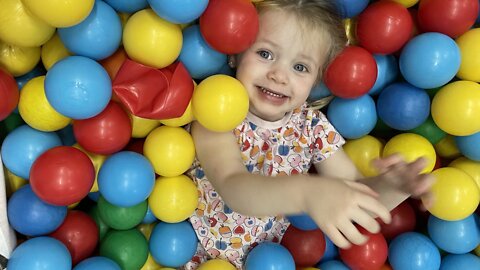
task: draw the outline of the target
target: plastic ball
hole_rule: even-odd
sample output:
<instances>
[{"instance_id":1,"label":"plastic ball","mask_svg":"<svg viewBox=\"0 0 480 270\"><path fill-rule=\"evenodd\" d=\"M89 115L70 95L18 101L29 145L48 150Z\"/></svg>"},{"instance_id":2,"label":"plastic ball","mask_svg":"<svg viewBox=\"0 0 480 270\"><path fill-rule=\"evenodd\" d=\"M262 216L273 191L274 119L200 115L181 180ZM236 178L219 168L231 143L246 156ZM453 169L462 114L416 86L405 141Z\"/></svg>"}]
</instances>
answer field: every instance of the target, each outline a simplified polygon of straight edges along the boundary
<instances>
[{"instance_id":1,"label":"plastic ball","mask_svg":"<svg viewBox=\"0 0 480 270\"><path fill-rule=\"evenodd\" d=\"M353 269L363 270L378 269L386 262L388 253L388 248L387 243L384 236L380 233L371 233L360 227L359 228L359 232L368 237L368 239L366 243L362 245L353 245L347 249L340 249L339 252L340 257L344 263L348 266Z\"/></svg>"},{"instance_id":2,"label":"plastic ball","mask_svg":"<svg viewBox=\"0 0 480 270\"><path fill-rule=\"evenodd\" d=\"M153 130L161 124L158 120L143 118L136 116L132 114L129 114L132 124L132 138L144 138Z\"/></svg>"},{"instance_id":3,"label":"plastic ball","mask_svg":"<svg viewBox=\"0 0 480 270\"><path fill-rule=\"evenodd\" d=\"M110 100L112 93L112 85L108 74L102 66L92 59L80 56L71 56L58 61L47 73L45 83L45 90L47 98L54 109L63 115L75 119L85 119L90 118L98 114L104 110Z\"/></svg>"},{"instance_id":4,"label":"plastic ball","mask_svg":"<svg viewBox=\"0 0 480 270\"><path fill-rule=\"evenodd\" d=\"M198 270L234 270L236 269L232 264L227 261L219 259L211 259L213 260L208 260L208 261L204 263L199 266Z\"/></svg>"},{"instance_id":5,"label":"plastic ball","mask_svg":"<svg viewBox=\"0 0 480 270\"><path fill-rule=\"evenodd\" d=\"M14 230L22 234L29 236L38 236L50 233L57 229L63 222L67 213L67 208L64 206L55 206L47 203L42 200L34 193L29 185L25 185L14 192L8 202L7 211L9 222Z\"/></svg>"},{"instance_id":6,"label":"plastic ball","mask_svg":"<svg viewBox=\"0 0 480 270\"><path fill-rule=\"evenodd\" d=\"M125 50L121 46L115 53L108 57L98 62L105 68L112 81L116 78L116 76L127 57Z\"/></svg>"},{"instance_id":7,"label":"plastic ball","mask_svg":"<svg viewBox=\"0 0 480 270\"><path fill-rule=\"evenodd\" d=\"M332 102L329 104L327 114L328 118L342 136L347 139L357 139L366 135L372 131L377 121L377 111L375 105L375 103L370 95L363 95L363 96L353 99L334 98Z\"/></svg>"},{"instance_id":8,"label":"plastic ball","mask_svg":"<svg viewBox=\"0 0 480 270\"><path fill-rule=\"evenodd\" d=\"M472 214L476 209L479 203L480 197L480 191L474 180L466 173L459 169L448 167L444 167L431 172L436 179L436 181L430 189L434 199L432 205L427 209L430 213L438 218L449 221L461 220Z\"/></svg>"},{"instance_id":9,"label":"plastic ball","mask_svg":"<svg viewBox=\"0 0 480 270\"><path fill-rule=\"evenodd\" d=\"M15 77L15 80L17 84L19 90L21 90L25 84L29 82L32 79L36 77L45 75L46 73L46 71L43 65L41 64L36 64L38 65L27 73L23 75Z\"/></svg>"},{"instance_id":10,"label":"plastic ball","mask_svg":"<svg viewBox=\"0 0 480 270\"><path fill-rule=\"evenodd\" d=\"M382 222L380 223L381 227L381 234L388 240L392 240L397 236L403 233L413 231L415 230L416 222L416 218L415 211L408 201L404 201L395 208L391 210L391 216L392 218L390 223L386 224Z\"/></svg>"},{"instance_id":11,"label":"plastic ball","mask_svg":"<svg viewBox=\"0 0 480 270\"><path fill-rule=\"evenodd\" d=\"M158 220L153 213L150 207L148 205L147 210L147 211L144 216L142 220L142 224L151 224L158 221Z\"/></svg>"},{"instance_id":12,"label":"plastic ball","mask_svg":"<svg viewBox=\"0 0 480 270\"><path fill-rule=\"evenodd\" d=\"M97 192L98 190L98 175L100 168L106 159L107 157L103 155L99 155L97 154L91 153L85 150L80 146L78 144L74 144L73 147L75 147L84 152L90 159L94 167L95 171L95 180L91 189L90 192Z\"/></svg>"},{"instance_id":13,"label":"plastic ball","mask_svg":"<svg viewBox=\"0 0 480 270\"><path fill-rule=\"evenodd\" d=\"M474 24L478 15L479 9L479 4L478 0L421 0L418 9L418 22L423 32L439 32L447 35L453 38L457 37L470 29Z\"/></svg>"},{"instance_id":14,"label":"plastic ball","mask_svg":"<svg viewBox=\"0 0 480 270\"><path fill-rule=\"evenodd\" d=\"M350 270L350 268L346 266L343 262L336 260L328 260L330 261L326 261L319 264L320 269L325 270Z\"/></svg>"},{"instance_id":15,"label":"plastic ball","mask_svg":"<svg viewBox=\"0 0 480 270\"><path fill-rule=\"evenodd\" d=\"M116 206L111 204L107 201L101 196L98 201L98 210L101 218L105 223L108 226L113 229L120 230L126 230L131 229L140 224L147 211L147 202L143 201L136 205L129 207L122 207Z\"/></svg>"},{"instance_id":16,"label":"plastic ball","mask_svg":"<svg viewBox=\"0 0 480 270\"><path fill-rule=\"evenodd\" d=\"M193 121L194 119L192 106L192 102L190 101L185 111L182 116L175 118L165 119L159 120L160 123L167 126L174 127L180 127L185 125Z\"/></svg>"},{"instance_id":17,"label":"plastic ball","mask_svg":"<svg viewBox=\"0 0 480 270\"><path fill-rule=\"evenodd\" d=\"M422 171L422 173L428 173L432 171L435 165L436 159L436 153L434 148L428 140L421 136L416 134L410 133L404 133L395 136L388 141L385 146L382 154L383 158L396 153L401 155L405 160L407 162L412 162L421 157L425 158L427 163L425 167Z\"/></svg>"},{"instance_id":18,"label":"plastic ball","mask_svg":"<svg viewBox=\"0 0 480 270\"><path fill-rule=\"evenodd\" d=\"M25 122L30 126L38 130L47 132L59 130L65 127L70 123L71 119L59 113L51 106L46 97L44 86L45 76L39 76L29 81L24 87L21 92L18 107L19 112Z\"/></svg>"},{"instance_id":19,"label":"plastic ball","mask_svg":"<svg viewBox=\"0 0 480 270\"><path fill-rule=\"evenodd\" d=\"M41 59L44 66L48 71L55 63L71 55L71 54L67 49L61 40L58 34L54 34L52 38L41 47Z\"/></svg>"},{"instance_id":20,"label":"plastic ball","mask_svg":"<svg viewBox=\"0 0 480 270\"><path fill-rule=\"evenodd\" d=\"M147 260L140 270L176 270L172 268L164 268L159 265L153 258L149 252L149 254Z\"/></svg>"},{"instance_id":21,"label":"plastic ball","mask_svg":"<svg viewBox=\"0 0 480 270\"><path fill-rule=\"evenodd\" d=\"M455 40L460 50L462 57L459 70L456 76L461 79L465 80L470 81L480 82L480 51L477 45L480 41L480 29L477 28L473 28L462 35Z\"/></svg>"},{"instance_id":22,"label":"plastic ball","mask_svg":"<svg viewBox=\"0 0 480 270\"><path fill-rule=\"evenodd\" d=\"M152 164L157 174L167 177L177 176L183 174L191 165L195 157L195 149L192 137L187 131L182 128L176 127L161 126L152 131L147 137L144 144L144 155Z\"/></svg>"},{"instance_id":23,"label":"plastic ball","mask_svg":"<svg viewBox=\"0 0 480 270\"><path fill-rule=\"evenodd\" d=\"M100 216L100 215L97 204L96 206L95 204L88 212L89 216L93 218L97 226L99 233L99 239L101 242L104 238L106 234L110 229L108 225L104 222ZM99 194L99 192L95 192L98 194ZM94 194L95 193L91 193L89 194ZM89 198L91 198L90 195L89 196Z\"/></svg>"},{"instance_id":24,"label":"plastic ball","mask_svg":"<svg viewBox=\"0 0 480 270\"><path fill-rule=\"evenodd\" d=\"M99 234L97 226L94 220L84 212L78 211L70 211L67 215L62 225L49 235L62 242L68 249L72 258L72 262L74 265L88 257L94 252L98 242Z\"/></svg>"},{"instance_id":25,"label":"plastic ball","mask_svg":"<svg viewBox=\"0 0 480 270\"><path fill-rule=\"evenodd\" d=\"M372 161L376 159L380 158L384 145L381 141L374 137L369 135L367 135L357 139L347 141L343 148L346 153L354 163L359 171L366 177L374 176L378 175L377 169L372 165Z\"/></svg>"},{"instance_id":26,"label":"plastic ball","mask_svg":"<svg viewBox=\"0 0 480 270\"><path fill-rule=\"evenodd\" d=\"M40 60L41 51L40 47L23 47L6 43L0 41L0 66L5 69L14 76L20 76L25 74L32 70L37 64Z\"/></svg>"},{"instance_id":27,"label":"plastic ball","mask_svg":"<svg viewBox=\"0 0 480 270\"><path fill-rule=\"evenodd\" d=\"M105 0L106 4L107 3L118 12L127 13L134 13L140 10L144 9L148 7L148 1L146 0Z\"/></svg>"},{"instance_id":28,"label":"plastic ball","mask_svg":"<svg viewBox=\"0 0 480 270\"><path fill-rule=\"evenodd\" d=\"M438 127L447 133L456 136L466 136L471 135L480 131L480 123L477 116L480 114L480 85L477 83L469 81L456 81L442 87L432 100L431 109L432 117Z\"/></svg>"},{"instance_id":29,"label":"plastic ball","mask_svg":"<svg viewBox=\"0 0 480 270\"><path fill-rule=\"evenodd\" d=\"M48 41L55 31L55 27L49 25L41 19L32 15L28 9L21 0L1 0L0 3L1 8L0 11L0 18L2 18L2 24L0 27L0 40L13 45L27 47L38 47Z\"/></svg>"},{"instance_id":30,"label":"plastic ball","mask_svg":"<svg viewBox=\"0 0 480 270\"><path fill-rule=\"evenodd\" d=\"M174 0L170 1L156 0L147 0L151 7L155 12L159 16L173 23L178 24L183 24L191 22L200 17L200 16L206 9L209 2L208 0Z\"/></svg>"},{"instance_id":31,"label":"plastic ball","mask_svg":"<svg viewBox=\"0 0 480 270\"><path fill-rule=\"evenodd\" d=\"M210 0L206 9L200 17L199 23L201 32L206 42L216 50L222 53L229 54L236 54L242 52L252 45L258 32L259 22L257 12L255 8L251 2L242 0L233 0L229 1L217 0Z\"/></svg>"},{"instance_id":32,"label":"plastic ball","mask_svg":"<svg viewBox=\"0 0 480 270\"><path fill-rule=\"evenodd\" d=\"M398 64L396 58L392 55L388 55L374 54L373 56L376 62L377 66L377 77L374 86L369 90L368 95L376 95L380 93L385 87L392 83L396 80L399 73L399 69Z\"/></svg>"},{"instance_id":33,"label":"plastic ball","mask_svg":"<svg viewBox=\"0 0 480 270\"><path fill-rule=\"evenodd\" d=\"M179 59L184 65L194 79L202 79L215 74L220 70L227 61L227 55L226 55L215 50L207 44L202 36L198 25L193 25L183 30L183 44Z\"/></svg>"},{"instance_id":34,"label":"plastic ball","mask_svg":"<svg viewBox=\"0 0 480 270\"><path fill-rule=\"evenodd\" d=\"M393 1L401 4L407 8L411 7L418 3L420 1L418 0L393 0Z\"/></svg>"},{"instance_id":35,"label":"plastic ball","mask_svg":"<svg viewBox=\"0 0 480 270\"><path fill-rule=\"evenodd\" d=\"M480 144L479 146L480 138L480 132L478 132L468 136L461 136L455 137L455 141L456 145L461 153L466 157L473 160L478 161L480 161Z\"/></svg>"},{"instance_id":36,"label":"plastic ball","mask_svg":"<svg viewBox=\"0 0 480 270\"><path fill-rule=\"evenodd\" d=\"M95 2L93 9L86 19L79 23L73 26L64 28L59 28L58 31L60 38L67 49L74 54L87 57L96 60L100 60L106 58L114 53L119 48L122 38L122 27L120 19L114 9L104 2L99 0Z\"/></svg>"},{"instance_id":37,"label":"plastic ball","mask_svg":"<svg viewBox=\"0 0 480 270\"><path fill-rule=\"evenodd\" d=\"M148 243L144 236L136 229L131 229L122 231L110 230L106 235L100 245L100 249L99 251L100 255L111 259L119 265L121 269L140 269L144 264L148 256Z\"/></svg>"},{"instance_id":38,"label":"plastic ball","mask_svg":"<svg viewBox=\"0 0 480 270\"><path fill-rule=\"evenodd\" d=\"M427 119L430 114L430 100L428 94L423 90L407 83L395 83L386 87L380 94L377 101L378 116L389 126L395 129L404 131L418 127Z\"/></svg>"},{"instance_id":39,"label":"plastic ball","mask_svg":"<svg viewBox=\"0 0 480 270\"><path fill-rule=\"evenodd\" d=\"M192 107L194 115L198 122L211 131L224 132L232 130L244 120L248 112L249 102L247 91L240 81L232 77L225 75L214 75L205 79L196 87L192 97Z\"/></svg>"},{"instance_id":40,"label":"plastic ball","mask_svg":"<svg viewBox=\"0 0 480 270\"><path fill-rule=\"evenodd\" d=\"M470 269L480 269L480 259L479 257L469 253L465 254L449 254L442 258L441 266L440 269L443 270Z\"/></svg>"},{"instance_id":41,"label":"plastic ball","mask_svg":"<svg viewBox=\"0 0 480 270\"><path fill-rule=\"evenodd\" d=\"M361 46L373 53L388 54L395 52L402 48L409 39L410 39L413 28L413 21L407 9L403 5L390 1L379 1L381 2L372 3L358 16L356 32L357 38Z\"/></svg>"},{"instance_id":42,"label":"plastic ball","mask_svg":"<svg viewBox=\"0 0 480 270\"><path fill-rule=\"evenodd\" d=\"M433 242L428 237L416 232L409 232L400 235L390 242L388 258L391 265L395 270L434 270L439 269L441 260L439 251Z\"/></svg>"},{"instance_id":43,"label":"plastic ball","mask_svg":"<svg viewBox=\"0 0 480 270\"><path fill-rule=\"evenodd\" d=\"M476 220L479 217L473 214L464 219L453 221L446 221L431 215L428 220L428 233L433 242L442 250L454 254L462 254L472 252L480 243L480 232L478 229Z\"/></svg>"},{"instance_id":44,"label":"plastic ball","mask_svg":"<svg viewBox=\"0 0 480 270\"><path fill-rule=\"evenodd\" d=\"M422 136L426 138L431 143L434 145L441 141L442 139L446 137L446 133L437 126L434 121L432 117L428 117L422 124L413 129L409 130L409 132L417 134Z\"/></svg>"},{"instance_id":45,"label":"plastic ball","mask_svg":"<svg viewBox=\"0 0 480 270\"><path fill-rule=\"evenodd\" d=\"M161 18L151 9L144 9L133 14L128 20L124 28L123 35L123 42L124 48L130 58L135 61L158 69L166 67L173 63L178 57L182 48L183 39L180 27Z\"/></svg>"},{"instance_id":46,"label":"plastic ball","mask_svg":"<svg viewBox=\"0 0 480 270\"><path fill-rule=\"evenodd\" d=\"M480 162L468 159L469 158L463 157L459 157L451 162L447 167L451 167L459 169L465 172L473 178L479 188L480 188Z\"/></svg>"},{"instance_id":47,"label":"plastic ball","mask_svg":"<svg viewBox=\"0 0 480 270\"><path fill-rule=\"evenodd\" d=\"M62 28L72 26L77 24L84 20L90 13L94 5L94 0L77 1L73 0L53 0L41 1L41 2L33 0L22 0L23 4L36 16L50 25L54 27Z\"/></svg>"},{"instance_id":48,"label":"plastic ball","mask_svg":"<svg viewBox=\"0 0 480 270\"><path fill-rule=\"evenodd\" d=\"M156 261L163 266L175 268L183 265L189 261L192 258L196 251L198 241L194 230L188 221L184 221L177 223L169 223L159 222L154 228L151 234L149 244L151 254Z\"/></svg>"},{"instance_id":49,"label":"plastic ball","mask_svg":"<svg viewBox=\"0 0 480 270\"><path fill-rule=\"evenodd\" d=\"M44 132L34 129L27 125L23 125L16 128L7 135L2 144L1 151L4 166L14 174L24 179L29 179L30 171L33 163L42 153L53 147L63 145L57 134L52 132Z\"/></svg>"},{"instance_id":50,"label":"plastic ball","mask_svg":"<svg viewBox=\"0 0 480 270\"><path fill-rule=\"evenodd\" d=\"M121 269L116 262L106 257L98 256L94 257L91 257L86 259L82 261L73 268L73 270L121 270Z\"/></svg>"},{"instance_id":51,"label":"plastic ball","mask_svg":"<svg viewBox=\"0 0 480 270\"><path fill-rule=\"evenodd\" d=\"M325 236L324 235L325 239L326 246L324 254L321 260L317 265L317 267L320 267L320 264L327 261L332 260L338 257L339 251L338 253L338 249L335 245L328 237L329 236Z\"/></svg>"},{"instance_id":52,"label":"plastic ball","mask_svg":"<svg viewBox=\"0 0 480 270\"><path fill-rule=\"evenodd\" d=\"M318 227L314 220L307 214L301 214L297 215L290 215L286 216L291 225L301 230L314 230L318 229Z\"/></svg>"},{"instance_id":53,"label":"plastic ball","mask_svg":"<svg viewBox=\"0 0 480 270\"><path fill-rule=\"evenodd\" d=\"M151 163L143 156L137 153L129 151L122 151L109 156L105 161L100 169L98 176L98 180L99 190L108 202L114 205L122 207L130 207L138 204L146 200L152 191L154 186L155 176Z\"/></svg>"},{"instance_id":54,"label":"plastic ball","mask_svg":"<svg viewBox=\"0 0 480 270\"><path fill-rule=\"evenodd\" d=\"M35 237L24 242L14 249L8 261L7 268L10 270L70 270L72 267L72 262L68 249L59 241L50 237Z\"/></svg>"},{"instance_id":55,"label":"plastic ball","mask_svg":"<svg viewBox=\"0 0 480 270\"><path fill-rule=\"evenodd\" d=\"M313 102L332 95L330 91L323 82L323 80L316 85L312 89L307 100Z\"/></svg>"},{"instance_id":56,"label":"plastic ball","mask_svg":"<svg viewBox=\"0 0 480 270\"><path fill-rule=\"evenodd\" d=\"M248 254L246 259L245 264L247 270L262 270L267 269L290 270L294 270L296 265L292 256L286 248L281 245L277 243L269 242L263 242L252 249Z\"/></svg>"},{"instance_id":57,"label":"plastic ball","mask_svg":"<svg viewBox=\"0 0 480 270\"><path fill-rule=\"evenodd\" d=\"M461 57L459 48L453 39L444 34L433 32L421 34L411 39L402 50L400 57L399 64L401 73L407 82L417 87L427 89L442 86L454 78L459 69L461 61Z\"/></svg>"},{"instance_id":58,"label":"plastic ball","mask_svg":"<svg viewBox=\"0 0 480 270\"><path fill-rule=\"evenodd\" d=\"M452 136L447 134L444 138L434 145L434 147L438 155L443 158L453 159L458 157L462 155L461 154L456 145L455 141L454 136Z\"/></svg>"},{"instance_id":59,"label":"plastic ball","mask_svg":"<svg viewBox=\"0 0 480 270\"><path fill-rule=\"evenodd\" d=\"M191 179L184 175L178 175L180 176L168 177L161 177L157 178L154 188L148 200L149 205L155 217L165 222L173 223L182 221L188 218L196 209L198 202L198 193L197 188Z\"/></svg>"},{"instance_id":60,"label":"plastic ball","mask_svg":"<svg viewBox=\"0 0 480 270\"><path fill-rule=\"evenodd\" d=\"M322 257L325 251L326 246L325 243L325 238L323 232L319 229L306 231L298 229L293 226L289 226L284 235L281 241L281 245L287 248L287 249L291 254L297 267L306 267L315 265Z\"/></svg>"},{"instance_id":61,"label":"plastic ball","mask_svg":"<svg viewBox=\"0 0 480 270\"><path fill-rule=\"evenodd\" d=\"M6 71L0 68L0 121L2 121L6 118L13 112L16 107L19 100L19 88L13 76Z\"/></svg>"},{"instance_id":62,"label":"plastic ball","mask_svg":"<svg viewBox=\"0 0 480 270\"><path fill-rule=\"evenodd\" d=\"M337 0L339 1L335 1L337 8L339 12L343 18L352 18L357 16L358 15L368 6L369 2L368 0Z\"/></svg>"},{"instance_id":63,"label":"plastic ball","mask_svg":"<svg viewBox=\"0 0 480 270\"><path fill-rule=\"evenodd\" d=\"M334 95L343 98L354 98L359 97L367 93L375 84L377 73L377 67L376 62L372 54L362 47L354 46L347 46L329 65L325 73L324 80L325 84Z\"/></svg>"}]
</instances>

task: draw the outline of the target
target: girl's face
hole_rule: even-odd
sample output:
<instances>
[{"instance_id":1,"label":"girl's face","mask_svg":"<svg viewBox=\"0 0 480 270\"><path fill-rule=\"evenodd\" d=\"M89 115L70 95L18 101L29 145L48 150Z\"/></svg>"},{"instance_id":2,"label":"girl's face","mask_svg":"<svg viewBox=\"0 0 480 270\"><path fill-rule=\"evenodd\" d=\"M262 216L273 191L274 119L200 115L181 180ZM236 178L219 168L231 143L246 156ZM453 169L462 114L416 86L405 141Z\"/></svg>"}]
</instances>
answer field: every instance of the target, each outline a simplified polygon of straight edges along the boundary
<instances>
[{"instance_id":1,"label":"girl's face","mask_svg":"<svg viewBox=\"0 0 480 270\"><path fill-rule=\"evenodd\" d=\"M237 72L236 76L246 88L249 95L251 113L267 121L276 121L282 119L285 114L302 105L308 97L311 89L314 85L319 74L318 73L325 60L329 43L322 31L302 27L295 16L280 10L269 10L260 14L259 18L260 26L256 40L252 46L237 57Z\"/></svg>"}]
</instances>

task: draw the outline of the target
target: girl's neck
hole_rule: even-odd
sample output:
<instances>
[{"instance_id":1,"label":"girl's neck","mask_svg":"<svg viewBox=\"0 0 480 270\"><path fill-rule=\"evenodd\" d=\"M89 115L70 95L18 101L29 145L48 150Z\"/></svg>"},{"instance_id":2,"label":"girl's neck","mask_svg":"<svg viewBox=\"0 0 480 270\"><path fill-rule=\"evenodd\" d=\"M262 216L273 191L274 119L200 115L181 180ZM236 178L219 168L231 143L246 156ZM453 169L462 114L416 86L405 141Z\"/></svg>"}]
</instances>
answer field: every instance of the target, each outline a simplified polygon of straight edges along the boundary
<instances>
[{"instance_id":1,"label":"girl's neck","mask_svg":"<svg viewBox=\"0 0 480 270\"><path fill-rule=\"evenodd\" d=\"M250 122L256 125L257 126L267 129L277 129L285 126L290 119L291 116L293 112L292 111L287 113L286 113L284 117L276 121L269 121L261 118L255 115L249 111L246 118Z\"/></svg>"}]
</instances>

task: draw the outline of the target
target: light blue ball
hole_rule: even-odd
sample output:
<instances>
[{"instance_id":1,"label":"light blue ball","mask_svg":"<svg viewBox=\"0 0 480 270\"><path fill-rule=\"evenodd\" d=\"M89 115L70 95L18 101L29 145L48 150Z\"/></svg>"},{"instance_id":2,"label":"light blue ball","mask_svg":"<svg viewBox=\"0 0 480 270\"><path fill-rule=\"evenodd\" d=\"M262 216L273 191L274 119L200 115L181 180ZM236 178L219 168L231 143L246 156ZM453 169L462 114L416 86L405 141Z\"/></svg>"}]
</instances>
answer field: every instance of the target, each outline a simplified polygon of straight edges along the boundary
<instances>
[{"instance_id":1,"label":"light blue ball","mask_svg":"<svg viewBox=\"0 0 480 270\"><path fill-rule=\"evenodd\" d=\"M441 249L449 253L458 254L462 254L470 252L476 248L480 243L480 228L476 221L476 214L473 214L464 219L455 221L448 221L440 219L432 215L429 217L427 226L429 235L433 242Z\"/></svg>"},{"instance_id":2,"label":"light blue ball","mask_svg":"<svg viewBox=\"0 0 480 270\"><path fill-rule=\"evenodd\" d=\"M67 49L74 54L87 57L96 60L101 60L106 58L113 54L120 46L122 37L122 26L120 18L114 9L104 2L99 0L96 0L93 8L89 15L80 23L70 27L62 28L58 28L58 33L61 40Z\"/></svg>"},{"instance_id":3,"label":"light blue ball","mask_svg":"<svg viewBox=\"0 0 480 270\"><path fill-rule=\"evenodd\" d=\"M432 32L428 32L417 36L411 39L404 47L401 54L399 64L401 73L407 82L417 87L427 89L439 87L444 85L454 78L459 69L461 60L460 50L454 40L448 36L440 33Z\"/></svg>"},{"instance_id":4,"label":"light blue ball","mask_svg":"<svg viewBox=\"0 0 480 270\"><path fill-rule=\"evenodd\" d=\"M461 153L468 158L472 160L479 161L480 161L480 132L478 132L468 136L459 136L455 137L455 141L456 145Z\"/></svg>"},{"instance_id":5,"label":"light blue ball","mask_svg":"<svg viewBox=\"0 0 480 270\"><path fill-rule=\"evenodd\" d=\"M50 237L36 237L28 240L19 245L12 253L7 265L7 270L71 270L72 264L70 253L66 247L59 241Z\"/></svg>"},{"instance_id":6,"label":"light blue ball","mask_svg":"<svg viewBox=\"0 0 480 270\"><path fill-rule=\"evenodd\" d=\"M110 203L116 206L123 207L132 207L146 200L152 191L155 183L155 175L153 167L146 157L135 152L131 151L122 151L111 155L105 160L100 169L98 175L98 184L101 195Z\"/></svg>"},{"instance_id":7,"label":"light blue ball","mask_svg":"<svg viewBox=\"0 0 480 270\"><path fill-rule=\"evenodd\" d=\"M337 6L338 10L340 14L343 18L352 18L356 16L362 12L368 5L369 4L369 0L336 0L335 2Z\"/></svg>"},{"instance_id":8,"label":"light blue ball","mask_svg":"<svg viewBox=\"0 0 480 270\"><path fill-rule=\"evenodd\" d=\"M156 14L166 20L176 24L181 24L188 23L200 17L200 15L204 12L208 5L208 0L148 0L148 2Z\"/></svg>"},{"instance_id":9,"label":"light blue ball","mask_svg":"<svg viewBox=\"0 0 480 270\"><path fill-rule=\"evenodd\" d=\"M326 97L332 95L330 91L323 82L320 82L311 90L309 96L307 100L313 102L311 101L316 101Z\"/></svg>"},{"instance_id":10,"label":"light blue ball","mask_svg":"<svg viewBox=\"0 0 480 270\"><path fill-rule=\"evenodd\" d=\"M336 260L329 260L319 264L318 267L323 270L350 270L343 262Z\"/></svg>"},{"instance_id":11,"label":"light blue ball","mask_svg":"<svg viewBox=\"0 0 480 270\"><path fill-rule=\"evenodd\" d=\"M147 0L105 0L105 2L111 6L114 9L119 12L128 13L135 13L135 12L143 9L148 8L148 4Z\"/></svg>"},{"instance_id":12,"label":"light blue ball","mask_svg":"<svg viewBox=\"0 0 480 270\"><path fill-rule=\"evenodd\" d=\"M416 232L408 232L399 235L390 242L388 255L389 261L393 269L398 270L438 270L440 266L440 261L441 259L439 251L435 245L428 237Z\"/></svg>"},{"instance_id":13,"label":"light blue ball","mask_svg":"<svg viewBox=\"0 0 480 270\"><path fill-rule=\"evenodd\" d=\"M328 108L327 115L330 121L337 130L344 138L351 139L356 139L364 136L371 132L375 126L377 121L377 115L375 103L370 95L364 95L354 99L345 99L337 97L333 99Z\"/></svg>"},{"instance_id":14,"label":"light blue ball","mask_svg":"<svg viewBox=\"0 0 480 270\"><path fill-rule=\"evenodd\" d=\"M1 153L3 163L8 170L14 174L24 179L28 180L29 178L31 168L35 160L46 151L54 147L63 145L58 135L54 132L45 132L34 129L27 125L23 125L16 128L7 135L2 144Z\"/></svg>"},{"instance_id":15,"label":"light blue ball","mask_svg":"<svg viewBox=\"0 0 480 270\"><path fill-rule=\"evenodd\" d=\"M150 224L154 222L158 221L158 220L155 216L151 210L150 206L148 206L147 211L142 221L143 224Z\"/></svg>"},{"instance_id":16,"label":"light blue ball","mask_svg":"<svg viewBox=\"0 0 480 270\"><path fill-rule=\"evenodd\" d=\"M322 263L331 260L335 259L339 254L338 249L332 241L325 235L326 248L323 256L320 262ZM320 267L320 264L318 264L318 267Z\"/></svg>"},{"instance_id":17,"label":"light blue ball","mask_svg":"<svg viewBox=\"0 0 480 270\"><path fill-rule=\"evenodd\" d=\"M226 55L215 50L207 44L201 34L199 25L196 24L186 28L183 31L183 45L178 59L183 63L193 79L202 79L214 74L217 74L227 61L227 55Z\"/></svg>"},{"instance_id":18,"label":"light blue ball","mask_svg":"<svg viewBox=\"0 0 480 270\"><path fill-rule=\"evenodd\" d=\"M52 66L47 73L45 81L45 93L48 101L55 110L63 115L73 119L85 119L93 117L102 112L108 104L112 95L112 84L109 76L105 69L97 62L89 58L81 56L71 56L61 60Z\"/></svg>"},{"instance_id":19,"label":"light blue ball","mask_svg":"<svg viewBox=\"0 0 480 270\"><path fill-rule=\"evenodd\" d=\"M300 214L298 215L289 215L286 217L291 224L293 226L301 230L314 230L318 229L318 227L314 220L307 214Z\"/></svg>"},{"instance_id":20,"label":"light blue ball","mask_svg":"<svg viewBox=\"0 0 480 270\"><path fill-rule=\"evenodd\" d=\"M283 246L277 243L269 242L263 242L257 246L252 249L248 254L245 262L246 270L264 270L268 269L283 270L295 270L295 263L292 256L288 250Z\"/></svg>"},{"instance_id":21,"label":"light blue ball","mask_svg":"<svg viewBox=\"0 0 480 270\"><path fill-rule=\"evenodd\" d=\"M121 270L120 266L114 261L106 257L98 256L94 257L91 257L86 259L82 261L73 268L73 270Z\"/></svg>"},{"instance_id":22,"label":"light blue ball","mask_svg":"<svg viewBox=\"0 0 480 270\"><path fill-rule=\"evenodd\" d=\"M441 263L440 270L457 270L462 269L460 270L480 269L480 258L470 253L466 253L468 254L450 254L444 257L443 258Z\"/></svg>"},{"instance_id":23,"label":"light blue ball","mask_svg":"<svg viewBox=\"0 0 480 270\"><path fill-rule=\"evenodd\" d=\"M369 90L368 94L373 95L371 96L377 95L386 87L397 79L399 71L398 64L396 58L392 55L388 55L374 54L373 56L376 62L377 66L377 78L373 87Z\"/></svg>"}]
</instances>

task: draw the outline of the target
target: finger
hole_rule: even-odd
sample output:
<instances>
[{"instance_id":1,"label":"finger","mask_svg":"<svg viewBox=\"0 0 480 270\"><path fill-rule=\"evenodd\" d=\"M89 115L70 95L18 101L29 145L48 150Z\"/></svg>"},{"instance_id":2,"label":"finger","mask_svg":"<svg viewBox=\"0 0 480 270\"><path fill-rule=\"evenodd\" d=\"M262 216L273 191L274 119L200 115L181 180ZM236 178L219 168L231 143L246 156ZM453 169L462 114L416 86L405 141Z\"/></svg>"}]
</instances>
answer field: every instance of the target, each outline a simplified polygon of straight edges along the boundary
<instances>
[{"instance_id":1,"label":"finger","mask_svg":"<svg viewBox=\"0 0 480 270\"><path fill-rule=\"evenodd\" d=\"M329 226L325 228L322 228L322 230L336 246L343 249L347 249L351 247L351 244L340 231L336 228L332 226Z\"/></svg>"},{"instance_id":2,"label":"finger","mask_svg":"<svg viewBox=\"0 0 480 270\"><path fill-rule=\"evenodd\" d=\"M374 197L378 197L379 195L379 194L368 186L364 184L358 182L352 181L345 181L346 184L350 187L355 190Z\"/></svg>"},{"instance_id":3,"label":"finger","mask_svg":"<svg viewBox=\"0 0 480 270\"><path fill-rule=\"evenodd\" d=\"M377 200L373 198L368 196L365 196L359 200L359 205L361 208L370 212L374 215L379 217L384 223L389 224L391 221L391 214L389 210L382 204Z\"/></svg>"},{"instance_id":4,"label":"finger","mask_svg":"<svg viewBox=\"0 0 480 270\"><path fill-rule=\"evenodd\" d=\"M387 168L395 164L399 163L404 162L404 161L403 157L399 154L392 154L392 155L385 157L373 160L372 163L378 170L382 172Z\"/></svg>"},{"instance_id":5,"label":"finger","mask_svg":"<svg viewBox=\"0 0 480 270\"><path fill-rule=\"evenodd\" d=\"M421 205L420 209L425 211L431 208L433 205L435 201L435 198L433 193L429 192L425 194L421 197Z\"/></svg>"},{"instance_id":6,"label":"finger","mask_svg":"<svg viewBox=\"0 0 480 270\"><path fill-rule=\"evenodd\" d=\"M339 224L339 229L348 240L352 243L356 245L361 245L365 244L368 239L368 237L360 233L358 229L351 221L347 220L346 221Z\"/></svg>"},{"instance_id":7,"label":"finger","mask_svg":"<svg viewBox=\"0 0 480 270\"><path fill-rule=\"evenodd\" d=\"M417 174L424 170L427 165L427 161L426 158L421 157L408 164L409 170L409 171L413 173L414 172Z\"/></svg>"},{"instance_id":8,"label":"finger","mask_svg":"<svg viewBox=\"0 0 480 270\"><path fill-rule=\"evenodd\" d=\"M353 213L352 220L364 228L368 231L372 233L378 233L380 230L380 226L378 222L370 215L366 212L361 209L357 209L359 210Z\"/></svg>"},{"instance_id":9,"label":"finger","mask_svg":"<svg viewBox=\"0 0 480 270\"><path fill-rule=\"evenodd\" d=\"M435 181L435 177L433 175L427 174L429 175L422 175L418 181L416 182L412 188L412 194L414 197L418 197L423 195L423 194L428 192L431 188Z\"/></svg>"}]
</instances>

